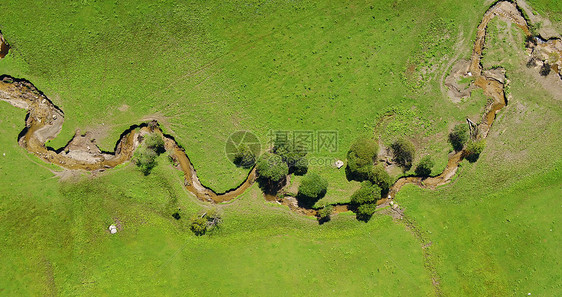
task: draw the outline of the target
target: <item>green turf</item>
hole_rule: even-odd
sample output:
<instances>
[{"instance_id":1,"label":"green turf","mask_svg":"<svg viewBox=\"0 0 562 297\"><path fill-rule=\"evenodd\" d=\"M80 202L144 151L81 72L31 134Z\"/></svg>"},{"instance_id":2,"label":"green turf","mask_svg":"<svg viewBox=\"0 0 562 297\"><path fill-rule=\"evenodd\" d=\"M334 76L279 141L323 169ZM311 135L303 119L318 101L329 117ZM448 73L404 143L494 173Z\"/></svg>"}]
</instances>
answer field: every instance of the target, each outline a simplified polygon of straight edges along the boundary
<instances>
[{"instance_id":1,"label":"green turf","mask_svg":"<svg viewBox=\"0 0 562 297\"><path fill-rule=\"evenodd\" d=\"M359 134L371 134L383 114L392 114L376 133L387 146L397 136L406 135L418 146L418 158L430 153L437 163L434 173L440 172L447 162L446 131L467 116L478 117L486 98L479 92L455 105L440 90L439 84L458 37L464 39L458 57L469 57L476 26L487 7L480 1L404 1L371 2L285 1L261 2L90 2L4 1L0 3L0 29L13 47L9 55L0 62L0 73L27 78L64 110L66 121L61 135L49 145L60 147L68 141L76 128L97 130L101 147L111 151L119 134L130 125L154 116L185 147L203 183L220 192L238 184L248 173L231 165L224 153L224 141L235 130L253 130L265 144L269 130L338 130L340 147L336 153L314 153L308 157L344 159L348 146ZM186 226L189 217L207 206L182 189L182 173L172 168L164 155L158 159L159 164L147 178L129 163L95 176L84 174L61 182L48 170L58 170L18 147L16 139L24 124L25 112L0 101L0 295L141 295L426 296L434 293L419 241L401 224L377 213L368 224L357 222L350 213L339 214L325 225L264 200L256 186L233 202L219 206L224 217L223 227L209 236L195 237ZM464 162L453 182L432 192L407 185L396 198L428 240L442 291L449 296L560 295L560 225L561 161L559 151L561 105L545 92L524 66L525 60L500 37L507 31L496 21L483 62L485 66L503 65L507 70L513 100L499 113L480 161L474 164ZM346 181L344 172L327 166L312 166L310 170L325 176L331 185L320 204L346 201L359 184ZM561 10L557 1L528 1L555 19ZM113 236L105 230L118 218L125 229ZM182 217L178 222L170 216L179 209ZM513 36L522 41L520 31L512 29ZM297 188L300 177L295 177L290 188Z\"/></svg>"},{"instance_id":2,"label":"green turf","mask_svg":"<svg viewBox=\"0 0 562 297\"><path fill-rule=\"evenodd\" d=\"M246 175L246 171L236 168L225 156L224 147L227 137L236 130L254 130L266 148L270 130L329 130L338 132L339 139L337 152L315 152L311 157L331 161L344 158L351 142L359 133L371 133L379 116L389 111L398 112L383 140L390 142L393 137L403 134L419 138L445 131L451 123L464 120L465 110L443 99L438 85L433 83L445 69L436 69L453 56L452 48L458 37L467 37L486 8L477 1L467 2L450 1L420 5L417 1L347 2L305 1L237 2L209 2L179 3L164 1L149 4L118 2L36 2L8 1L0 4L0 29L13 47L11 53L0 64L0 72L29 79L64 110L66 120L61 135L49 145L57 147L63 146L78 128L99 131L98 141L103 149L112 150L119 134L130 125L147 118L158 118L186 149L203 183L220 192L238 185ZM329 192L333 200L344 199L352 193L345 185L345 174L322 164L319 169L335 188ZM428 153L440 155L447 146L442 134L435 139Z\"/></svg>"}]
</instances>

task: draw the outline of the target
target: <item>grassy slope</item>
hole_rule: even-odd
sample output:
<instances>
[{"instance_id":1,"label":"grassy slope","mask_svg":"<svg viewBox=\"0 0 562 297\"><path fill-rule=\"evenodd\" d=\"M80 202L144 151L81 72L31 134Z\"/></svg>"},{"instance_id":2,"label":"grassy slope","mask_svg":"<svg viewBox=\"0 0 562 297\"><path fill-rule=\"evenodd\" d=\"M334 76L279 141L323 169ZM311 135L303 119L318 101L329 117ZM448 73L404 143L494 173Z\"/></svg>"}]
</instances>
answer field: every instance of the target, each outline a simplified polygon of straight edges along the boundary
<instances>
[{"instance_id":1,"label":"grassy slope","mask_svg":"<svg viewBox=\"0 0 562 297\"><path fill-rule=\"evenodd\" d=\"M477 1L460 3L453 1L419 5L417 1L294 2L290 1L197 3L187 4L164 1L147 5L135 3L75 3L55 2L26 4L21 1L3 1L0 5L1 28L14 50L0 65L0 72L29 79L65 111L66 121L61 134L51 145L57 147L63 146L77 128L98 130L101 147L110 150L123 129L148 117L158 117L186 148L203 182L220 192L237 185L247 173L232 166L224 155L224 143L229 134L240 129L254 130L266 146L269 130L337 130L339 134L339 150L335 153L318 153L311 157L344 159L351 141L361 133L370 133L379 115L393 107L399 113L389 124L384 140L389 143L395 135L406 134L421 142L421 135L436 135L431 143L420 143L428 152L439 156L440 166L444 166L447 147L443 133L451 123L462 120L469 107L455 106L442 97L437 84L427 84L415 93L407 85L416 85L421 73L451 57L451 48L459 35L467 39L485 8ZM333 187L326 197L332 201L346 200L353 188L345 182L345 174L328 166L318 166L315 170L326 176ZM425 74L425 81L439 76L441 69ZM405 71L411 66L419 68L412 73ZM131 106L125 111L118 110L124 105Z\"/></svg>"}]
</instances>

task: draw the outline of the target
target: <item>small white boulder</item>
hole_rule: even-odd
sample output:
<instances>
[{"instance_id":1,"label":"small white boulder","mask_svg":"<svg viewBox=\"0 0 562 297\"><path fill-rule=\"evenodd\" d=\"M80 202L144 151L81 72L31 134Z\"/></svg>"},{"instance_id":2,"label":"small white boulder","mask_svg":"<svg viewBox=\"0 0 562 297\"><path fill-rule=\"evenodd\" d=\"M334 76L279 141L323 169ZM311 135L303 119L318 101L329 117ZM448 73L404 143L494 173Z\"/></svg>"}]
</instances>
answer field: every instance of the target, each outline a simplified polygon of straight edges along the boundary
<instances>
[{"instance_id":1,"label":"small white boulder","mask_svg":"<svg viewBox=\"0 0 562 297\"><path fill-rule=\"evenodd\" d=\"M339 170L342 166L343 168L344 162L342 160L338 160L335 162L335 165Z\"/></svg>"},{"instance_id":2,"label":"small white boulder","mask_svg":"<svg viewBox=\"0 0 562 297\"><path fill-rule=\"evenodd\" d=\"M110 225L109 228L110 233L113 234L117 233L117 227L114 225Z\"/></svg>"}]
</instances>

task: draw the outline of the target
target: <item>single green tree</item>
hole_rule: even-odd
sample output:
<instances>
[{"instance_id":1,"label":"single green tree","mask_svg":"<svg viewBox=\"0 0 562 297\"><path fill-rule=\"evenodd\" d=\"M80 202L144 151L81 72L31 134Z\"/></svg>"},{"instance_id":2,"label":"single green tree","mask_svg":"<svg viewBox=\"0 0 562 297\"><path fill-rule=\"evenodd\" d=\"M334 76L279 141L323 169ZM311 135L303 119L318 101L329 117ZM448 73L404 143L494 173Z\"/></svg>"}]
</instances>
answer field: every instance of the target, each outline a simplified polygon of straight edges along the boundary
<instances>
[{"instance_id":1,"label":"single green tree","mask_svg":"<svg viewBox=\"0 0 562 297\"><path fill-rule=\"evenodd\" d=\"M383 191L387 191L390 187L392 184L392 179L388 173L380 163L379 165L373 166L370 171L368 176L368 180L372 183L378 185Z\"/></svg>"},{"instance_id":2,"label":"single green tree","mask_svg":"<svg viewBox=\"0 0 562 297\"><path fill-rule=\"evenodd\" d=\"M359 181L363 180L368 179L370 173L374 164L374 161L378 153L378 145L376 141L372 138L360 137L351 145L350 149L347 154L347 166L346 171L348 172L350 179Z\"/></svg>"},{"instance_id":3,"label":"single green tree","mask_svg":"<svg viewBox=\"0 0 562 297\"><path fill-rule=\"evenodd\" d=\"M410 141L403 138L401 138L392 143L391 147L395 161L401 166L407 170L412 167L412 162L415 157L415 146Z\"/></svg>"},{"instance_id":4,"label":"single green tree","mask_svg":"<svg viewBox=\"0 0 562 297\"><path fill-rule=\"evenodd\" d=\"M198 236L204 235L206 233L207 229L207 219L201 216L197 215L196 215L191 218L190 223L190 228L193 233Z\"/></svg>"},{"instance_id":5,"label":"single green tree","mask_svg":"<svg viewBox=\"0 0 562 297\"><path fill-rule=\"evenodd\" d=\"M137 148L135 152L132 160L139 168L144 175L149 175L151 171L156 165L156 159L159 155L165 151L164 142L161 136L155 133L149 133L144 136L141 145Z\"/></svg>"},{"instance_id":6,"label":"single green tree","mask_svg":"<svg viewBox=\"0 0 562 297\"><path fill-rule=\"evenodd\" d=\"M318 210L317 215L319 221L322 225L322 223L330 221L332 212L333 212L333 206L331 205L327 205L329 206L324 206L324 207Z\"/></svg>"},{"instance_id":7,"label":"single green tree","mask_svg":"<svg viewBox=\"0 0 562 297\"><path fill-rule=\"evenodd\" d=\"M165 150L165 145L163 140L161 136L155 133L151 133L149 134L148 134L144 137L143 142L147 148L152 150L159 154L163 153Z\"/></svg>"},{"instance_id":8,"label":"single green tree","mask_svg":"<svg viewBox=\"0 0 562 297\"><path fill-rule=\"evenodd\" d=\"M281 156L276 155L274 154L266 153L259 159L256 165L257 172L260 178L262 178L272 182L279 182L288 175L288 167L286 163L282 160Z\"/></svg>"},{"instance_id":9,"label":"single green tree","mask_svg":"<svg viewBox=\"0 0 562 297\"><path fill-rule=\"evenodd\" d=\"M468 140L469 138L469 132L468 125L464 124L457 124L449 135L449 141L453 147L456 151L461 151Z\"/></svg>"},{"instance_id":10,"label":"single green tree","mask_svg":"<svg viewBox=\"0 0 562 297\"><path fill-rule=\"evenodd\" d=\"M243 143L238 147L238 148L233 161L235 165L241 167L246 168L250 168L255 164L256 160L256 156L254 153L247 144Z\"/></svg>"},{"instance_id":11,"label":"single green tree","mask_svg":"<svg viewBox=\"0 0 562 297\"><path fill-rule=\"evenodd\" d=\"M287 163L289 169L289 173L294 173L298 175L303 175L307 172L308 168L308 162L306 156L308 152L305 145L301 142L294 142L288 139L276 139L274 142L274 146L272 151L276 154L282 157L283 161Z\"/></svg>"},{"instance_id":12,"label":"single green tree","mask_svg":"<svg viewBox=\"0 0 562 297\"><path fill-rule=\"evenodd\" d=\"M381 188L374 184L369 181L365 181L361 183L361 187L351 196L351 204L357 207L363 204L376 202L377 200L381 198Z\"/></svg>"},{"instance_id":13,"label":"single green tree","mask_svg":"<svg viewBox=\"0 0 562 297\"><path fill-rule=\"evenodd\" d=\"M319 175L315 173L309 173L305 175L300 185L299 186L297 198L298 198L300 204L310 207L314 205L317 201L325 195L328 187L328 182L323 178Z\"/></svg>"},{"instance_id":14,"label":"single green tree","mask_svg":"<svg viewBox=\"0 0 562 297\"><path fill-rule=\"evenodd\" d=\"M198 236L203 235L212 230L219 227L222 222L221 216L216 208L210 208L201 214L195 215L190 219L190 228L193 233Z\"/></svg>"},{"instance_id":15,"label":"single green tree","mask_svg":"<svg viewBox=\"0 0 562 297\"><path fill-rule=\"evenodd\" d=\"M369 221L369 220L372 216L376 210L376 204L374 203L366 203L368 204L363 204L358 207L356 212L356 216L358 220L363 221Z\"/></svg>"},{"instance_id":16,"label":"single green tree","mask_svg":"<svg viewBox=\"0 0 562 297\"><path fill-rule=\"evenodd\" d=\"M480 155L484 149L486 144L484 140L480 140L478 141L470 141L467 146L466 149L466 154L465 158L470 162L472 163L477 161Z\"/></svg>"},{"instance_id":17,"label":"single green tree","mask_svg":"<svg viewBox=\"0 0 562 297\"><path fill-rule=\"evenodd\" d=\"M420 176L429 176L431 173L434 163L430 156L428 155L422 158L418 164L415 170L415 173Z\"/></svg>"}]
</instances>

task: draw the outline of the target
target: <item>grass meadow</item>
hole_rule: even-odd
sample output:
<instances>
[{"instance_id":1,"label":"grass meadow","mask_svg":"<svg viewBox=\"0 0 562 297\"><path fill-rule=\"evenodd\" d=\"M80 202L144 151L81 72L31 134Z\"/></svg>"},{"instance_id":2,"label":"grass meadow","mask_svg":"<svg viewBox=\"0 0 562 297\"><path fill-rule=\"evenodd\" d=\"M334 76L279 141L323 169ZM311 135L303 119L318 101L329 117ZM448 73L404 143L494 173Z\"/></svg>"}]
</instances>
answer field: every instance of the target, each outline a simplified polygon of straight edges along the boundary
<instances>
[{"instance_id":1,"label":"grass meadow","mask_svg":"<svg viewBox=\"0 0 562 297\"><path fill-rule=\"evenodd\" d=\"M487 99L479 92L455 105L440 88L440 80L456 59L469 57L476 27L490 2L486 1L401 1L209 1L205 2L147 1L1 1L0 6L0 30L13 49L0 63L0 73L28 79L66 113L62 133L48 145L57 148L65 145L77 129L94 131L101 149L112 150L122 130L153 117L185 148L203 184L221 192L238 185L248 173L232 165L223 151L228 135L241 129L254 132L266 146L270 130L339 131L337 152L312 152L310 158L343 160L351 143L358 135L375 133L384 145L403 135L415 143L419 158L428 153L436 160L435 174L444 168L449 147L446 141L447 130L467 117L478 118ZM368 223L357 222L351 213L340 214L324 225L275 204L265 202L256 184L234 202L218 205L224 220L222 228L198 238L188 228L189 217L208 206L183 190L181 173L172 168L164 155L157 160L159 164L148 177L129 164L95 175L85 173L61 180L52 172L65 173L19 148L16 138L24 125L25 112L0 101L0 296L42 295L128 295L431 296L435 294L419 240L402 223L378 212ZM560 236L561 159L559 154L562 107L525 64L519 31L495 20L483 61L484 67L506 67L512 99L497 119L487 139L487 146L477 163L463 163L455 181L432 192L407 185L395 198L431 245L427 249L439 278L444 296L552 296L561 295ZM328 166L313 166L309 169L326 177L331 185L321 204L347 201L359 184L346 180L344 171ZM527 1L559 26L562 1ZM106 228L118 220L124 229L111 236ZM182 218L177 221L171 215L178 210ZM298 186L298 176L290 187Z\"/></svg>"}]
</instances>

